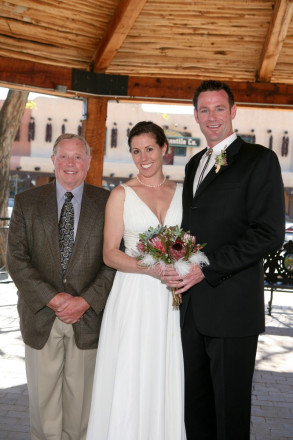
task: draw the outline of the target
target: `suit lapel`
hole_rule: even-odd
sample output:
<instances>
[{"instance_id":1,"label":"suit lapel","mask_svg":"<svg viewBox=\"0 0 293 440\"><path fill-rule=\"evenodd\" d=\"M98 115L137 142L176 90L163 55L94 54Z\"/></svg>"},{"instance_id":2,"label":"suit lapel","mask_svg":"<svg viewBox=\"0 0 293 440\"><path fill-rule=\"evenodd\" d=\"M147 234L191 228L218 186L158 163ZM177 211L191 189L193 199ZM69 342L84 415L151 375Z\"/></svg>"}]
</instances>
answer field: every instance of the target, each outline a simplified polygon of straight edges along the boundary
<instances>
[{"instance_id":1,"label":"suit lapel","mask_svg":"<svg viewBox=\"0 0 293 440\"><path fill-rule=\"evenodd\" d=\"M193 184L195 175L200 161L203 155L206 153L207 149L205 149L200 152L194 156L188 164L186 170L186 175L184 183L183 199L187 201L188 205L193 198Z\"/></svg>"},{"instance_id":2,"label":"suit lapel","mask_svg":"<svg viewBox=\"0 0 293 440\"><path fill-rule=\"evenodd\" d=\"M56 188L55 183L44 186L44 190L41 194L41 197L38 203L39 205L39 213L48 242L51 249L52 255L54 261L58 261L61 269L60 254L59 250L58 229L58 213L57 209Z\"/></svg>"},{"instance_id":3,"label":"suit lapel","mask_svg":"<svg viewBox=\"0 0 293 440\"><path fill-rule=\"evenodd\" d=\"M194 197L195 200L214 180L223 173L227 171L232 165L235 159L235 156L239 151L243 142L243 141L240 137L236 137L238 138L226 149L227 159L227 165L225 166L221 166L220 170L216 174L215 167L216 166L213 166L200 185Z\"/></svg>"}]
</instances>

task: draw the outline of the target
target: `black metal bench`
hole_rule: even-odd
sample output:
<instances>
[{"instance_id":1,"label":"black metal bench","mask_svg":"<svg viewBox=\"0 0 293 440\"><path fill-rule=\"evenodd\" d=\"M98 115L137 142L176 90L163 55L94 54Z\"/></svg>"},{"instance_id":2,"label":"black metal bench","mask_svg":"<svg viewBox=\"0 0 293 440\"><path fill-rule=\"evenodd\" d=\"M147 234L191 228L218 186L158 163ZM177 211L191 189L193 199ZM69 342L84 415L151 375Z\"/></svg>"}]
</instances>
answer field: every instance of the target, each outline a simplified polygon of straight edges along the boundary
<instances>
[{"instance_id":1,"label":"black metal bench","mask_svg":"<svg viewBox=\"0 0 293 440\"><path fill-rule=\"evenodd\" d=\"M271 315L272 309L273 295L274 291L289 291L293 290L293 241L291 240L283 244L283 246L279 250L274 253L268 255L264 260L264 289L270 291L270 298L268 304L268 314Z\"/></svg>"}]
</instances>

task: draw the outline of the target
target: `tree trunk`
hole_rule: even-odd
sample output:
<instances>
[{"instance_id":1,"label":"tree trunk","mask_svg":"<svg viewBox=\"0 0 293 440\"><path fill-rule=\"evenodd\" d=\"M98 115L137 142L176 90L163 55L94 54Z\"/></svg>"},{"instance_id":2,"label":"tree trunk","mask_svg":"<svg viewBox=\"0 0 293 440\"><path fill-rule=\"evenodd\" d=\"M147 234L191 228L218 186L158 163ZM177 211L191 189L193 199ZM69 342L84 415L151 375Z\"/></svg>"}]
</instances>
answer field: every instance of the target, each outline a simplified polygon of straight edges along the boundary
<instances>
[{"instance_id":1,"label":"tree trunk","mask_svg":"<svg viewBox=\"0 0 293 440\"><path fill-rule=\"evenodd\" d=\"M10 156L12 147L16 134L21 122L24 112L29 92L26 92L14 90L9 90L7 97L0 111L0 218L4 218L7 217L8 200L9 194L9 180ZM5 265L5 252L7 236L7 222L0 220L0 268Z\"/></svg>"}]
</instances>

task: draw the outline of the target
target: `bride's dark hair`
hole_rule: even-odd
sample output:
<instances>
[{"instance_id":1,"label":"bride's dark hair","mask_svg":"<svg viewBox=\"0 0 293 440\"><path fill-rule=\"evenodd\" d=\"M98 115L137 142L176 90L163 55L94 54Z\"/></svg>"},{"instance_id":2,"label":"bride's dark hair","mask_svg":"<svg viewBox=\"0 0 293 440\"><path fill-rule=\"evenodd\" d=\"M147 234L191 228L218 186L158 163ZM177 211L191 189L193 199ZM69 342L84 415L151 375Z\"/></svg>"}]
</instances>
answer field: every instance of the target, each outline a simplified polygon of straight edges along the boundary
<instances>
[{"instance_id":1,"label":"bride's dark hair","mask_svg":"<svg viewBox=\"0 0 293 440\"><path fill-rule=\"evenodd\" d=\"M158 125L151 121L140 121L133 127L129 133L128 138L128 143L130 151L131 151L131 143L132 139L134 136L138 136L142 134L152 134L156 142L162 149L164 145L168 145L167 146L166 154L168 152L169 144L168 140L163 129Z\"/></svg>"}]
</instances>

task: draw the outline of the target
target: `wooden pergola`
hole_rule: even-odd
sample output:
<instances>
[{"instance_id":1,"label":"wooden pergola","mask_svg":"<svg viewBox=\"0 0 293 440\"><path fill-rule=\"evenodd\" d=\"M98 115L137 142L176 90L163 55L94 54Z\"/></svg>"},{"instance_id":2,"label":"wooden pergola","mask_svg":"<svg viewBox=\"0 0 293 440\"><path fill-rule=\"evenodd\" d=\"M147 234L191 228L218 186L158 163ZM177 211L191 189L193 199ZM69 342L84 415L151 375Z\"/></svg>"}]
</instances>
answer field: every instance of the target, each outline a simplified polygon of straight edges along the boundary
<instances>
[{"instance_id":1,"label":"wooden pergola","mask_svg":"<svg viewBox=\"0 0 293 440\"><path fill-rule=\"evenodd\" d=\"M0 0L0 86L23 90L35 91L66 97L87 97L88 109L83 128L83 132L93 151L92 165L87 178L91 183L101 185L107 106L108 100L114 98L120 101L145 101L190 104L194 90L203 79L217 79L226 81L233 90L238 104L245 105L293 107L293 24L292 20L293 0L174 0L45 0Z\"/></svg>"}]
</instances>

